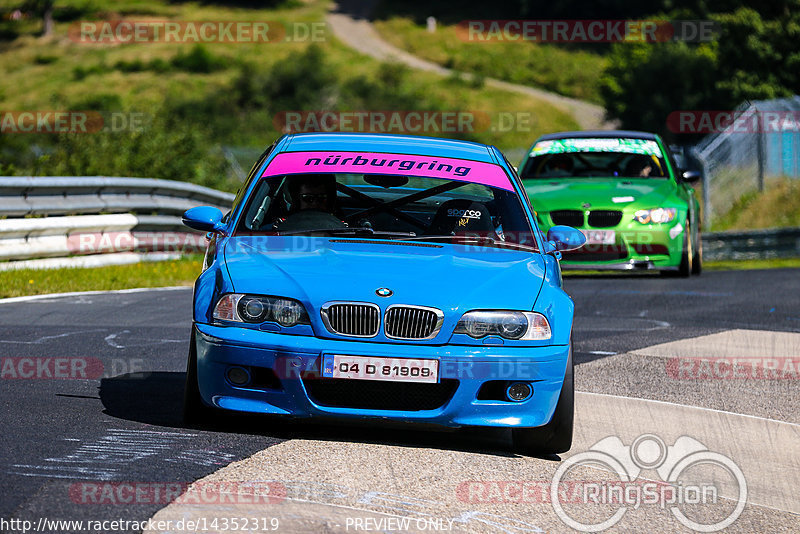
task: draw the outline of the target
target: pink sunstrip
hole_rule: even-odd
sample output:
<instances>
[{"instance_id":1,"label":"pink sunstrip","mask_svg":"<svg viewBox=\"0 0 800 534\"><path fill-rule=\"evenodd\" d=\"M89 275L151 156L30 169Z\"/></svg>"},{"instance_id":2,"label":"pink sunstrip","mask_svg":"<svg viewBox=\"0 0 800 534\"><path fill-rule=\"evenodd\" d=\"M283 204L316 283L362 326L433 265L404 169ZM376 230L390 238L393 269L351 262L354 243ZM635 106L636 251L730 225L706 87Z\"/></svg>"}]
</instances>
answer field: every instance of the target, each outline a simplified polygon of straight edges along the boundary
<instances>
[{"instance_id":1,"label":"pink sunstrip","mask_svg":"<svg viewBox=\"0 0 800 534\"><path fill-rule=\"evenodd\" d=\"M317 152L291 152L278 154L263 172L262 177L296 173L338 173L383 174L417 176L463 181L514 191L509 178L500 166L493 164L460 159L400 154L356 152L337 152L321 151Z\"/></svg>"}]
</instances>

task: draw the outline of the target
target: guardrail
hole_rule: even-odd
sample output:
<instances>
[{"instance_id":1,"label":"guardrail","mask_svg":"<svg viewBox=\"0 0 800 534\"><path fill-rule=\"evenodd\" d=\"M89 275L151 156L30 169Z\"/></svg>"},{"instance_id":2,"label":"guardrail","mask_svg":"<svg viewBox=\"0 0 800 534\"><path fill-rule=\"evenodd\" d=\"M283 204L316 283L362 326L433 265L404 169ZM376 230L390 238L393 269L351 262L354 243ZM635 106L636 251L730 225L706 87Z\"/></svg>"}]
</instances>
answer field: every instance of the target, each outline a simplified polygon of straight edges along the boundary
<instances>
[{"instance_id":1,"label":"guardrail","mask_svg":"<svg viewBox=\"0 0 800 534\"><path fill-rule=\"evenodd\" d=\"M163 260L178 257L181 253L202 251L206 247L204 235L182 226L180 215L189 208L201 205L214 205L226 212L233 200L234 195L190 183L146 178L92 177L0 177L0 218L0 266L0 270L27 268L47 268L69 266L92 266Z\"/></svg>"},{"instance_id":2,"label":"guardrail","mask_svg":"<svg viewBox=\"0 0 800 534\"><path fill-rule=\"evenodd\" d=\"M54 215L116 213L152 213L180 215L185 210L198 205L213 205L227 208L232 202L234 195L191 183L147 178L89 177L0 177L0 216L15 217L34 215Z\"/></svg>"},{"instance_id":3,"label":"guardrail","mask_svg":"<svg viewBox=\"0 0 800 534\"><path fill-rule=\"evenodd\" d=\"M204 235L182 226L180 215L187 209L201 205L212 205L226 211L232 203L234 195L189 183L147 178L91 177L0 177L0 234L0 270L23 268L47 268L69 266L92 266L162 260L178 257L182 253L203 251L206 243ZM800 257L800 228L708 233L703 234L704 259L712 261L765 258Z\"/></svg>"},{"instance_id":4,"label":"guardrail","mask_svg":"<svg viewBox=\"0 0 800 534\"><path fill-rule=\"evenodd\" d=\"M776 229L706 233L702 235L703 247L703 258L708 261L723 260L800 257L800 228L780 228Z\"/></svg>"}]
</instances>

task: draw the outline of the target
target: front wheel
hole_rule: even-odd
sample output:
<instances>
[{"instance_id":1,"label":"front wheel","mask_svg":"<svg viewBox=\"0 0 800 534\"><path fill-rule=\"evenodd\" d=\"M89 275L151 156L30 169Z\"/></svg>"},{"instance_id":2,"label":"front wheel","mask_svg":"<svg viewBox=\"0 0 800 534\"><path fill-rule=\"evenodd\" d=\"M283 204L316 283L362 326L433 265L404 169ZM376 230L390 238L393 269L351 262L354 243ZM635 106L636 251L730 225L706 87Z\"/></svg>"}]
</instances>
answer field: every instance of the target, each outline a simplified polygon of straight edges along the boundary
<instances>
[{"instance_id":1,"label":"front wheel","mask_svg":"<svg viewBox=\"0 0 800 534\"><path fill-rule=\"evenodd\" d=\"M693 275L700 275L702 272L702 238L700 230L698 228L696 242L695 251L692 262L692 271L691 271Z\"/></svg>"},{"instance_id":2,"label":"front wheel","mask_svg":"<svg viewBox=\"0 0 800 534\"><path fill-rule=\"evenodd\" d=\"M556 408L551 421L543 426L531 428L515 428L512 432L513 442L515 450L525 455L544 455L562 453L567 451L571 448L573 432L574 418L574 374L572 352L572 344L570 341L570 349L564 379Z\"/></svg>"},{"instance_id":3,"label":"front wheel","mask_svg":"<svg viewBox=\"0 0 800 534\"><path fill-rule=\"evenodd\" d=\"M192 334L187 362L187 367L184 391L183 410L183 419L185 423L190 424L207 423L212 421L218 416L218 410L208 406L203 402L199 389L197 366L197 358L194 334L194 328Z\"/></svg>"},{"instance_id":4,"label":"front wheel","mask_svg":"<svg viewBox=\"0 0 800 534\"><path fill-rule=\"evenodd\" d=\"M683 245L681 259L678 271L678 275L681 277L690 277L694 270L693 264L694 256L693 245L691 237L691 228L688 219L687 219L684 230Z\"/></svg>"}]
</instances>

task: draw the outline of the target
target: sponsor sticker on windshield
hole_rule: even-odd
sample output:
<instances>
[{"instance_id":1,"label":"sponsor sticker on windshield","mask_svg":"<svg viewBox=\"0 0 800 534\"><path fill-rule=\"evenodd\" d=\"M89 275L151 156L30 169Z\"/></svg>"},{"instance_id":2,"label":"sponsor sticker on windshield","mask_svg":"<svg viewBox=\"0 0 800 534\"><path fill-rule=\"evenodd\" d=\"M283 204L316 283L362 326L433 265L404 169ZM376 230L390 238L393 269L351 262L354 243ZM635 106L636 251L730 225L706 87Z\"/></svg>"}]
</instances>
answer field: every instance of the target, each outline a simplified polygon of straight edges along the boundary
<instances>
[{"instance_id":1,"label":"sponsor sticker on windshield","mask_svg":"<svg viewBox=\"0 0 800 534\"><path fill-rule=\"evenodd\" d=\"M544 140L536 144L531 151L530 156L532 157L547 154L582 152L614 152L646 155L651 156L662 157L661 149L654 140L622 138L574 138L569 139Z\"/></svg>"},{"instance_id":2,"label":"sponsor sticker on windshield","mask_svg":"<svg viewBox=\"0 0 800 534\"><path fill-rule=\"evenodd\" d=\"M288 152L278 154L270 163L261 177L303 173L339 173L380 174L427 177L463 181L513 191L513 187L508 176L501 166L495 164L452 158L386 153L313 151L315 152Z\"/></svg>"}]
</instances>

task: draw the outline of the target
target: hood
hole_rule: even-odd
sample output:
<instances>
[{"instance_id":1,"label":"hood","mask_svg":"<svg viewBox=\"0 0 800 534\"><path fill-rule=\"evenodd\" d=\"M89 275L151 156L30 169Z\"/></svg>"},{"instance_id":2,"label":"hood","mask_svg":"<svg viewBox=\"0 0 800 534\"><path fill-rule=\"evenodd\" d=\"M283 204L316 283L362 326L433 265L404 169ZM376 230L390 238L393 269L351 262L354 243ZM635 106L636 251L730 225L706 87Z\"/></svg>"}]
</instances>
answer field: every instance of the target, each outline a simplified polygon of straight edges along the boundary
<instances>
[{"instance_id":1,"label":"hood","mask_svg":"<svg viewBox=\"0 0 800 534\"><path fill-rule=\"evenodd\" d=\"M383 310L390 304L408 304L437 307L448 314L479 308L531 310L543 282L544 263L540 254L484 247L479 251L464 245L438 244L401 244L397 242L301 237L277 237L250 236L230 238L226 244L225 260L236 293L250 293L293 297L312 307L308 312L315 316L323 303L339 300L377 303ZM392 297L378 297L375 290L385 287L393 291Z\"/></svg>"},{"instance_id":2,"label":"hood","mask_svg":"<svg viewBox=\"0 0 800 534\"><path fill-rule=\"evenodd\" d=\"M592 209L623 209L630 204L640 208L659 207L674 190L674 185L669 179L661 178L640 179L600 178L574 178L558 179L546 178L548 179L525 180L524 185L534 207L539 211L549 211L565 209L583 209L581 204L590 203Z\"/></svg>"}]
</instances>

